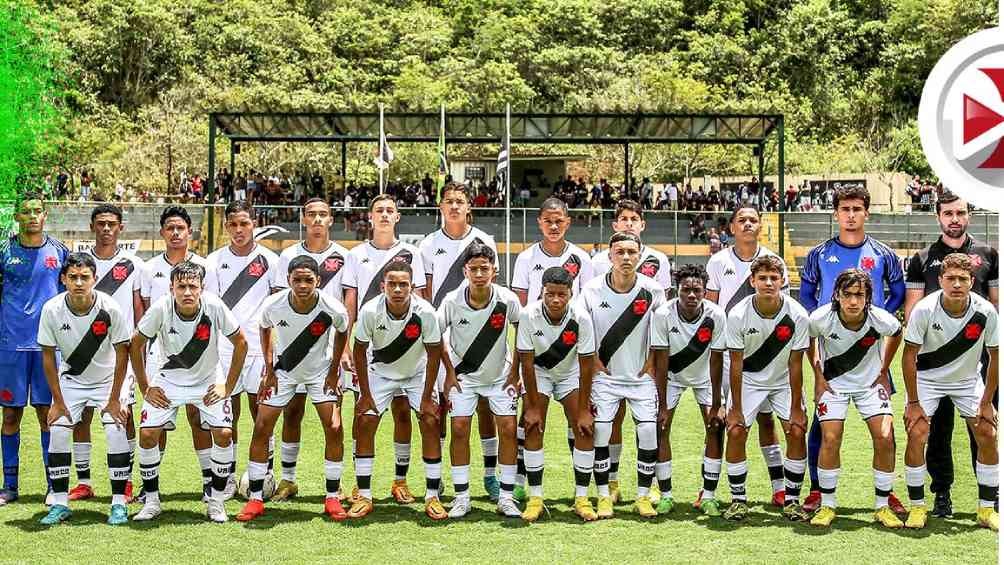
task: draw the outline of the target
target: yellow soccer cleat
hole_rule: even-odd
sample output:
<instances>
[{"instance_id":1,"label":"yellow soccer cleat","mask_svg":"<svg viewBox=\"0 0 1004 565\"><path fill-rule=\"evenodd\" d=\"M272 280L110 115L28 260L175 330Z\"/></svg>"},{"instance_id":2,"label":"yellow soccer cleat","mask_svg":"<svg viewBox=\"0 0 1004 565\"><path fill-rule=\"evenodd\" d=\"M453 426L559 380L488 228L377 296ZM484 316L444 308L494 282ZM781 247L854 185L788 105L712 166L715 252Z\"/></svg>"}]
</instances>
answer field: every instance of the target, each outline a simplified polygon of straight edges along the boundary
<instances>
[{"instance_id":1,"label":"yellow soccer cleat","mask_svg":"<svg viewBox=\"0 0 1004 565\"><path fill-rule=\"evenodd\" d=\"M542 497L531 496L526 504L526 508L522 514L523 519L528 522L534 522L539 519L540 516L545 509L544 503Z\"/></svg>"},{"instance_id":2,"label":"yellow soccer cleat","mask_svg":"<svg viewBox=\"0 0 1004 565\"><path fill-rule=\"evenodd\" d=\"M821 506L811 520L810 524L814 526L825 527L829 527L836 517L835 509L827 506Z\"/></svg>"},{"instance_id":3,"label":"yellow soccer cleat","mask_svg":"<svg viewBox=\"0 0 1004 565\"><path fill-rule=\"evenodd\" d=\"M611 480L609 483L609 487L610 497L613 504L621 503L621 495L619 487L619 481L615 480Z\"/></svg>"},{"instance_id":4,"label":"yellow soccer cleat","mask_svg":"<svg viewBox=\"0 0 1004 565\"><path fill-rule=\"evenodd\" d=\"M430 519L438 521L447 519L449 517L445 509L439 499L434 497L426 500L425 505L425 513Z\"/></svg>"},{"instance_id":5,"label":"yellow soccer cleat","mask_svg":"<svg viewBox=\"0 0 1004 565\"><path fill-rule=\"evenodd\" d=\"M410 491L406 480L395 480L392 485L391 490L391 494L392 496L398 504L410 504L416 500Z\"/></svg>"},{"instance_id":6,"label":"yellow soccer cleat","mask_svg":"<svg viewBox=\"0 0 1004 565\"><path fill-rule=\"evenodd\" d=\"M662 497L662 494L657 485L653 484L650 489L649 495L648 496L650 500L651 500L653 504L658 504Z\"/></svg>"},{"instance_id":7,"label":"yellow soccer cleat","mask_svg":"<svg viewBox=\"0 0 1004 565\"><path fill-rule=\"evenodd\" d=\"M353 503L346 516L351 519L361 519L368 515L373 511L374 507L372 500L362 497L358 497Z\"/></svg>"},{"instance_id":8,"label":"yellow soccer cleat","mask_svg":"<svg viewBox=\"0 0 1004 565\"><path fill-rule=\"evenodd\" d=\"M296 483L286 480L281 480L275 492L272 496L270 500L274 502L280 502L289 501L297 495L298 489Z\"/></svg>"},{"instance_id":9,"label":"yellow soccer cleat","mask_svg":"<svg viewBox=\"0 0 1004 565\"><path fill-rule=\"evenodd\" d=\"M597 505L597 517L600 519L612 518L614 514L613 507L613 502L611 496L599 497Z\"/></svg>"},{"instance_id":10,"label":"yellow soccer cleat","mask_svg":"<svg viewBox=\"0 0 1004 565\"><path fill-rule=\"evenodd\" d=\"M573 508L576 514L585 521L594 521L598 519L597 514L593 507L591 502L588 497L575 497Z\"/></svg>"},{"instance_id":11,"label":"yellow soccer cleat","mask_svg":"<svg viewBox=\"0 0 1004 565\"><path fill-rule=\"evenodd\" d=\"M988 528L996 532L998 531L999 514L992 507L979 507L977 513L977 522L980 527Z\"/></svg>"},{"instance_id":12,"label":"yellow soccer cleat","mask_svg":"<svg viewBox=\"0 0 1004 565\"><path fill-rule=\"evenodd\" d=\"M889 506L884 506L875 511L874 517L875 521L887 528L896 529L903 528L904 525L902 521Z\"/></svg>"},{"instance_id":13,"label":"yellow soccer cleat","mask_svg":"<svg viewBox=\"0 0 1004 565\"><path fill-rule=\"evenodd\" d=\"M908 516L905 525L906 528L917 529L925 528L927 522L928 514L926 507L927 506L919 505L910 507Z\"/></svg>"},{"instance_id":14,"label":"yellow soccer cleat","mask_svg":"<svg viewBox=\"0 0 1004 565\"><path fill-rule=\"evenodd\" d=\"M652 518L658 516L658 513L652 504L651 500L647 497L643 497L636 500L635 507L637 512L641 517L648 518Z\"/></svg>"}]
</instances>

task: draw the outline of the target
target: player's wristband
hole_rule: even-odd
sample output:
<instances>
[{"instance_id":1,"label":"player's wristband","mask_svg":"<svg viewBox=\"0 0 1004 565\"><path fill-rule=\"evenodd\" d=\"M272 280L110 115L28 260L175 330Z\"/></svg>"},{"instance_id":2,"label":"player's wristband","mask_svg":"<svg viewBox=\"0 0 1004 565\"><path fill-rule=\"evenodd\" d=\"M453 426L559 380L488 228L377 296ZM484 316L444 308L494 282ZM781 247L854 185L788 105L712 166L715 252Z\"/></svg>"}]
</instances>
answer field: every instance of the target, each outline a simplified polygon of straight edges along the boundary
<instances>
[{"instance_id":1,"label":"player's wristband","mask_svg":"<svg viewBox=\"0 0 1004 565\"><path fill-rule=\"evenodd\" d=\"M914 400L912 401L908 401L907 404L919 404L919 400Z\"/></svg>"}]
</instances>

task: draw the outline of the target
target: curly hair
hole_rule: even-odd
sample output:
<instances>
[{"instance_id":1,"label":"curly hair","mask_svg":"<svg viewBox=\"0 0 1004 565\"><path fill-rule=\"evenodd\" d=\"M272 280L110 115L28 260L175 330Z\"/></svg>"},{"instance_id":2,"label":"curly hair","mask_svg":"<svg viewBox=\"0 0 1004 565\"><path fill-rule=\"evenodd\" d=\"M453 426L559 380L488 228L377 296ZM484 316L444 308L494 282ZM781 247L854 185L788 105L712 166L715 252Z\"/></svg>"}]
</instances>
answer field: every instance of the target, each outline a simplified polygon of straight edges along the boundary
<instances>
[{"instance_id":1,"label":"curly hair","mask_svg":"<svg viewBox=\"0 0 1004 565\"><path fill-rule=\"evenodd\" d=\"M866 310L870 308L872 304L873 290L873 283L870 275L862 269L854 268L849 268L840 273L835 280L833 294L831 298L831 305L833 310L839 312L839 306L838 295L848 290L855 285L860 285L865 292L866 296Z\"/></svg>"},{"instance_id":2,"label":"curly hair","mask_svg":"<svg viewBox=\"0 0 1004 565\"><path fill-rule=\"evenodd\" d=\"M702 285L706 287L709 278L705 267L697 264L684 264L672 273L673 278L679 287L683 280L687 278L695 278L702 281Z\"/></svg>"}]
</instances>

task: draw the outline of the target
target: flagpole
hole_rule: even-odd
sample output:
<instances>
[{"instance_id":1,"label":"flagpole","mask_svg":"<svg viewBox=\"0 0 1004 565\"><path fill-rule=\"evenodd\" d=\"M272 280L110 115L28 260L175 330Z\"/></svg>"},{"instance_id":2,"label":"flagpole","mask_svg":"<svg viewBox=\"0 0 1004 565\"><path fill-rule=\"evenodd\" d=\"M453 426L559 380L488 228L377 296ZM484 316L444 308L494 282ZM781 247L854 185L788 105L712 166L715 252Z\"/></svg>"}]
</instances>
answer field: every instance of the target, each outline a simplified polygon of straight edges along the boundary
<instances>
[{"instance_id":1,"label":"flagpole","mask_svg":"<svg viewBox=\"0 0 1004 565\"><path fill-rule=\"evenodd\" d=\"M382 102L379 105L379 132L378 155L378 159L382 161L384 157L384 145L385 141L384 124L384 108ZM383 174L384 166L378 166L379 174L379 193L383 195L385 191L384 186L384 176Z\"/></svg>"},{"instance_id":2,"label":"flagpole","mask_svg":"<svg viewBox=\"0 0 1004 565\"><path fill-rule=\"evenodd\" d=\"M511 287L510 266L511 224L511 197L510 193L511 179L511 172L513 168L513 157L510 145L510 103L506 104L506 117L504 146L507 153L507 159L508 163L505 176L505 206L506 210L505 217L506 256L505 267L505 273L507 285Z\"/></svg>"}]
</instances>

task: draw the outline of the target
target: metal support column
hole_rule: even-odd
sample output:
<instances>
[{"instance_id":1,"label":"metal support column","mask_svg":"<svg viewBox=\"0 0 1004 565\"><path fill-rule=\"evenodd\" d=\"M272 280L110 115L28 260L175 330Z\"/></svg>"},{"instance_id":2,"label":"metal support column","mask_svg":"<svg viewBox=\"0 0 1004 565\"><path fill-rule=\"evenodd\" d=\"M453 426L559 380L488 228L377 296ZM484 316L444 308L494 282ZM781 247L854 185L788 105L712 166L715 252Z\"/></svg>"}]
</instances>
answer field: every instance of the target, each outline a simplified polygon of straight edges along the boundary
<instances>
[{"instance_id":1,"label":"metal support column","mask_svg":"<svg viewBox=\"0 0 1004 565\"><path fill-rule=\"evenodd\" d=\"M625 142L624 147L624 182L625 192L630 191L630 172L629 149L629 144ZM627 197L623 192L621 197Z\"/></svg>"},{"instance_id":2,"label":"metal support column","mask_svg":"<svg viewBox=\"0 0 1004 565\"><path fill-rule=\"evenodd\" d=\"M343 179L343 190L347 185L347 144L344 140L341 143L341 175Z\"/></svg>"},{"instance_id":3,"label":"metal support column","mask_svg":"<svg viewBox=\"0 0 1004 565\"><path fill-rule=\"evenodd\" d=\"M785 187L784 180L785 157L784 156L784 117L779 115L777 126L778 154L778 183L776 187L780 194L784 194Z\"/></svg>"},{"instance_id":4,"label":"metal support column","mask_svg":"<svg viewBox=\"0 0 1004 565\"><path fill-rule=\"evenodd\" d=\"M235 175L235 162L236 146L236 142L231 140L230 145L230 162L229 167L230 165L229 172L232 179L233 179Z\"/></svg>"},{"instance_id":5,"label":"metal support column","mask_svg":"<svg viewBox=\"0 0 1004 565\"><path fill-rule=\"evenodd\" d=\"M765 146L761 144L754 147L754 153L757 157L758 163L758 177L759 197L761 200L761 206L765 207L766 203L762 198L765 191L764 178L764 169L765 163L764 152Z\"/></svg>"},{"instance_id":6,"label":"metal support column","mask_svg":"<svg viewBox=\"0 0 1004 565\"><path fill-rule=\"evenodd\" d=\"M215 114L210 114L209 137L208 174L207 173L208 191L209 196L208 200L210 204L208 212L208 229L207 250L212 250L214 238L214 205L216 197L215 176L216 160L216 148L215 146L217 131Z\"/></svg>"}]
</instances>

